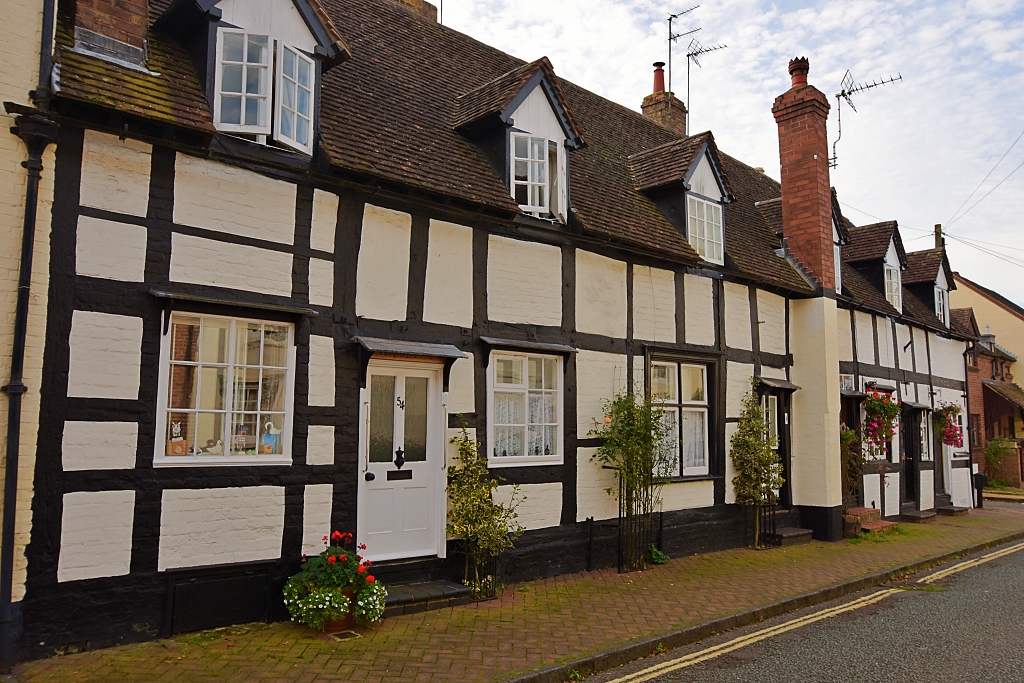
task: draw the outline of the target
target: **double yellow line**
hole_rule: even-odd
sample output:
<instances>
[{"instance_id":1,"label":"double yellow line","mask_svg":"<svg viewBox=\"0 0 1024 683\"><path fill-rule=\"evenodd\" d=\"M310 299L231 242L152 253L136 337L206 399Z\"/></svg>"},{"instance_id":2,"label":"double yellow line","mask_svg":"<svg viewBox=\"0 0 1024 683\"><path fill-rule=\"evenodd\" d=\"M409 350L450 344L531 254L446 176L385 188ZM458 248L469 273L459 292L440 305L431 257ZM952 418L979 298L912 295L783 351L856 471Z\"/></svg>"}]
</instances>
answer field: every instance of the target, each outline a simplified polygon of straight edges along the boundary
<instances>
[{"instance_id":1,"label":"double yellow line","mask_svg":"<svg viewBox=\"0 0 1024 683\"><path fill-rule=\"evenodd\" d=\"M657 664L639 671L613 680L607 683L642 683L671 672L709 660L777 635L847 612L871 605L899 592L895 589L885 589L842 605L801 617L733 639L724 643L693 653Z\"/></svg>"},{"instance_id":2,"label":"double yellow line","mask_svg":"<svg viewBox=\"0 0 1024 683\"><path fill-rule=\"evenodd\" d=\"M929 584L969 568L977 566L1024 549L1024 542L1021 542L993 552L975 559L966 561L936 572L917 580L919 584Z\"/></svg>"}]
</instances>

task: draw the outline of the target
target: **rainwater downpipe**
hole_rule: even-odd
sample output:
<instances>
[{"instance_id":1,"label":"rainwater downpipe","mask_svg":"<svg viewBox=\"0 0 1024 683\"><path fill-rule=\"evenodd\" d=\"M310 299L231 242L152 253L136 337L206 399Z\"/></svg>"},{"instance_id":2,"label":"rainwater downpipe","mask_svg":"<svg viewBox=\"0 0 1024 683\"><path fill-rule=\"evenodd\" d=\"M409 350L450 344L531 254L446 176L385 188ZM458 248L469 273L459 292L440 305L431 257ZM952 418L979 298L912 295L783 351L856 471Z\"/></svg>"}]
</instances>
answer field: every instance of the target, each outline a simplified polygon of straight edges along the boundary
<instances>
[{"instance_id":1,"label":"rainwater downpipe","mask_svg":"<svg viewBox=\"0 0 1024 683\"><path fill-rule=\"evenodd\" d=\"M43 154L47 146L56 141L58 126L56 116L49 111L55 0L43 0L38 87L28 94L36 107L32 107L4 101L6 113L16 116L11 132L23 139L29 156L22 164L27 171L23 232L9 382L0 388L8 397L8 408L2 522L0 533L0 671L7 674L15 660L14 626L12 605L15 540L22 398L27 389L23 379L38 198Z\"/></svg>"}]
</instances>

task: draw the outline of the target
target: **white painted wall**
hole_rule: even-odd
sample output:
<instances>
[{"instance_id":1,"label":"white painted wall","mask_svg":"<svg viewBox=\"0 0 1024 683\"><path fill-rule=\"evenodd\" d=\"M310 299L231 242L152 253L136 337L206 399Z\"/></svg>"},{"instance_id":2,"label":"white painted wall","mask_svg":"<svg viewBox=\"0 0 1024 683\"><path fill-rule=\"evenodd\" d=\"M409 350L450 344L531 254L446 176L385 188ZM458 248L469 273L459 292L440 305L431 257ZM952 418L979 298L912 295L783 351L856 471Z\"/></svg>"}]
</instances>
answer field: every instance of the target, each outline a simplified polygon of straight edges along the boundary
<instances>
[{"instance_id":1,"label":"white painted wall","mask_svg":"<svg viewBox=\"0 0 1024 683\"><path fill-rule=\"evenodd\" d=\"M323 306L333 306L334 298L334 263L323 259L311 258L309 264L309 304Z\"/></svg>"},{"instance_id":2,"label":"white painted wall","mask_svg":"<svg viewBox=\"0 0 1024 683\"><path fill-rule=\"evenodd\" d=\"M666 484L662 489L662 501L661 510L668 511L687 509L712 506L714 502L714 485L712 481L696 481L692 482L678 482Z\"/></svg>"},{"instance_id":3,"label":"white painted wall","mask_svg":"<svg viewBox=\"0 0 1024 683\"><path fill-rule=\"evenodd\" d=\"M81 215L78 220L76 247L76 274L81 275L123 281L141 282L145 280L147 233L146 227L103 220Z\"/></svg>"},{"instance_id":4,"label":"white painted wall","mask_svg":"<svg viewBox=\"0 0 1024 683\"><path fill-rule=\"evenodd\" d=\"M543 88L538 85L527 96L511 116L516 129L559 142L559 147L565 139L564 132L551 107Z\"/></svg>"},{"instance_id":5,"label":"white painted wall","mask_svg":"<svg viewBox=\"0 0 1024 683\"><path fill-rule=\"evenodd\" d=\"M735 488L732 481L736 474L735 469L731 455L732 448L731 443L732 438L738 430L738 425L735 423L726 423L725 428L725 435L727 455L726 459L725 476L725 504L735 504L736 500Z\"/></svg>"},{"instance_id":6,"label":"white painted wall","mask_svg":"<svg viewBox=\"0 0 1024 683\"><path fill-rule=\"evenodd\" d=\"M339 206L339 197L335 194L315 189L314 194L312 213L310 245L312 249L333 253L335 249L335 238Z\"/></svg>"},{"instance_id":7,"label":"white painted wall","mask_svg":"<svg viewBox=\"0 0 1024 683\"><path fill-rule=\"evenodd\" d=\"M556 326L561 325L562 313L562 283L561 250L554 246L491 235L488 240L487 294L489 319L504 322Z\"/></svg>"},{"instance_id":8,"label":"white painted wall","mask_svg":"<svg viewBox=\"0 0 1024 683\"><path fill-rule=\"evenodd\" d=\"M885 367L891 368L895 367L895 355L893 347L893 340L891 322L887 317L876 316L877 323L879 360L879 364Z\"/></svg>"},{"instance_id":9,"label":"white painted wall","mask_svg":"<svg viewBox=\"0 0 1024 683\"><path fill-rule=\"evenodd\" d=\"M633 335L635 339L676 343L675 272L645 266L633 265Z\"/></svg>"},{"instance_id":10,"label":"white painted wall","mask_svg":"<svg viewBox=\"0 0 1024 683\"><path fill-rule=\"evenodd\" d=\"M932 373L936 376L950 379L961 380L965 379L964 359L965 343L960 341L942 337L933 333L929 333L929 339L932 362Z\"/></svg>"},{"instance_id":11,"label":"white painted wall","mask_svg":"<svg viewBox=\"0 0 1024 683\"><path fill-rule=\"evenodd\" d=\"M757 296L759 335L759 342L761 351L779 354L786 354L786 302L785 298L758 288Z\"/></svg>"},{"instance_id":12,"label":"white painted wall","mask_svg":"<svg viewBox=\"0 0 1024 683\"><path fill-rule=\"evenodd\" d=\"M476 411L475 398L475 362L472 354L467 354L470 358L461 358L456 360L452 366L449 378L449 387L447 408L449 413L471 413Z\"/></svg>"},{"instance_id":13,"label":"white painted wall","mask_svg":"<svg viewBox=\"0 0 1024 683\"><path fill-rule=\"evenodd\" d=\"M786 371L785 368L778 368L762 365L761 370L761 377L778 379L783 380L787 379Z\"/></svg>"},{"instance_id":14,"label":"white painted wall","mask_svg":"<svg viewBox=\"0 0 1024 683\"><path fill-rule=\"evenodd\" d=\"M724 286L726 343L729 347L747 350L752 350L750 320L750 311L747 286L725 281Z\"/></svg>"},{"instance_id":15,"label":"white painted wall","mask_svg":"<svg viewBox=\"0 0 1024 683\"><path fill-rule=\"evenodd\" d=\"M317 555L326 548L322 538L331 534L331 518L333 503L333 484L317 484L304 486L303 526L302 553L312 556Z\"/></svg>"},{"instance_id":16,"label":"white painted wall","mask_svg":"<svg viewBox=\"0 0 1024 683\"><path fill-rule=\"evenodd\" d=\"M170 281L183 282L290 297L292 292L292 278L293 256L288 253L268 250L253 246L233 244L174 232L171 237Z\"/></svg>"},{"instance_id":17,"label":"white painted wall","mask_svg":"<svg viewBox=\"0 0 1024 683\"><path fill-rule=\"evenodd\" d=\"M577 448L577 521L581 522L592 516L596 520L617 518L618 508L616 497L608 494L606 489L618 490L614 471L603 469L601 463L592 459L597 450L596 448Z\"/></svg>"},{"instance_id":18,"label":"white painted wall","mask_svg":"<svg viewBox=\"0 0 1024 683\"><path fill-rule=\"evenodd\" d=\"M77 310L73 312L69 344L68 396L85 398L138 399L143 327L143 318Z\"/></svg>"},{"instance_id":19,"label":"white painted wall","mask_svg":"<svg viewBox=\"0 0 1024 683\"><path fill-rule=\"evenodd\" d=\"M901 513L900 506L900 472L889 472L885 474L884 483L885 488L884 495L884 506L883 516L896 516Z\"/></svg>"},{"instance_id":20,"label":"white painted wall","mask_svg":"<svg viewBox=\"0 0 1024 683\"><path fill-rule=\"evenodd\" d=\"M627 359L625 355L583 350L579 350L576 355L577 397L577 426L579 438L586 438L586 434L595 427L595 421L603 421L603 401L611 398L624 387L627 374Z\"/></svg>"},{"instance_id":21,"label":"white painted wall","mask_svg":"<svg viewBox=\"0 0 1024 683\"><path fill-rule=\"evenodd\" d=\"M62 462L64 471L134 469L135 468L139 426L137 422L115 422L65 421L64 426L62 444Z\"/></svg>"},{"instance_id":22,"label":"white painted wall","mask_svg":"<svg viewBox=\"0 0 1024 683\"><path fill-rule=\"evenodd\" d=\"M431 219L429 228L428 249L423 311L423 321L469 328L473 323L473 229L468 227Z\"/></svg>"},{"instance_id":23,"label":"white painted wall","mask_svg":"<svg viewBox=\"0 0 1024 683\"><path fill-rule=\"evenodd\" d=\"M929 363L928 350L926 347L926 332L919 328L912 328L912 332L914 341L913 350L915 356L917 371L926 374L929 370Z\"/></svg>"},{"instance_id":24,"label":"white painted wall","mask_svg":"<svg viewBox=\"0 0 1024 683\"><path fill-rule=\"evenodd\" d=\"M280 558L285 506L285 487L257 486L246 487L203 489L165 489L162 495L158 571L181 567L190 567Z\"/></svg>"},{"instance_id":25,"label":"white painted wall","mask_svg":"<svg viewBox=\"0 0 1024 683\"><path fill-rule=\"evenodd\" d=\"M874 335L872 321L872 315L859 311L854 312L857 332L857 358L859 363L876 364L874 349Z\"/></svg>"},{"instance_id":26,"label":"white painted wall","mask_svg":"<svg viewBox=\"0 0 1024 683\"><path fill-rule=\"evenodd\" d=\"M452 438L461 437L462 432L462 428L447 428L445 445L446 465L453 465L457 464L458 458L458 443L452 443ZM466 432L469 439L473 441L477 440L476 429L471 427L467 427Z\"/></svg>"},{"instance_id":27,"label":"white painted wall","mask_svg":"<svg viewBox=\"0 0 1024 683\"><path fill-rule=\"evenodd\" d=\"M626 263L582 250L576 250L576 327L577 331L625 339L627 326Z\"/></svg>"},{"instance_id":28,"label":"white painted wall","mask_svg":"<svg viewBox=\"0 0 1024 683\"><path fill-rule=\"evenodd\" d=\"M255 172L221 163L178 153L175 159L174 199L173 222L252 238L287 244L293 244L296 206L296 185L273 179Z\"/></svg>"},{"instance_id":29,"label":"white painted wall","mask_svg":"<svg viewBox=\"0 0 1024 683\"><path fill-rule=\"evenodd\" d=\"M900 323L895 323L896 337L896 356L898 359L900 368L906 370L912 369L913 357L914 353L911 344L912 337L910 327Z\"/></svg>"},{"instance_id":30,"label":"white painted wall","mask_svg":"<svg viewBox=\"0 0 1024 683\"><path fill-rule=\"evenodd\" d=\"M554 483L528 484L520 485L519 492L524 498L516 510L518 517L518 523L528 530L554 527L560 524L562 504L562 485L559 481ZM493 500L497 503L511 504L513 486L505 485L497 488L493 495Z\"/></svg>"},{"instance_id":31,"label":"white painted wall","mask_svg":"<svg viewBox=\"0 0 1024 683\"><path fill-rule=\"evenodd\" d=\"M882 512L883 499L881 487L881 478L879 474L869 474L863 476L863 483L864 503L865 507L877 509Z\"/></svg>"},{"instance_id":32,"label":"white painted wall","mask_svg":"<svg viewBox=\"0 0 1024 683\"><path fill-rule=\"evenodd\" d=\"M294 4L290 2L254 2L250 0L220 0L216 6L223 11L223 21L230 25L240 27L254 33L270 34L272 38L311 53L316 46L316 42Z\"/></svg>"},{"instance_id":33,"label":"white painted wall","mask_svg":"<svg viewBox=\"0 0 1024 683\"><path fill-rule=\"evenodd\" d=\"M57 572L58 582L63 582L111 576L128 575L130 570L135 492L128 490L84 492L64 493L63 498L60 547Z\"/></svg>"},{"instance_id":34,"label":"white painted wall","mask_svg":"<svg viewBox=\"0 0 1024 683\"><path fill-rule=\"evenodd\" d=\"M851 321L851 311L844 309L837 309L837 332L839 359L842 363L844 361L851 362L854 360L853 355L853 345Z\"/></svg>"},{"instance_id":35,"label":"white painted wall","mask_svg":"<svg viewBox=\"0 0 1024 683\"><path fill-rule=\"evenodd\" d=\"M333 465L335 458L335 427L327 425L309 425L308 430L306 464L311 465Z\"/></svg>"},{"instance_id":36,"label":"white painted wall","mask_svg":"<svg viewBox=\"0 0 1024 683\"><path fill-rule=\"evenodd\" d=\"M722 199L722 194L706 154L700 158L694 171L689 180L690 190L704 197L718 201Z\"/></svg>"},{"instance_id":37,"label":"white painted wall","mask_svg":"<svg viewBox=\"0 0 1024 683\"><path fill-rule=\"evenodd\" d=\"M335 347L333 338L319 335L310 335L310 341L308 375L309 392L308 399L308 406L335 406Z\"/></svg>"},{"instance_id":38,"label":"white painted wall","mask_svg":"<svg viewBox=\"0 0 1024 683\"><path fill-rule=\"evenodd\" d=\"M715 322L713 298L713 281L709 278L687 274L684 277L684 312L686 343L709 346L716 344L715 331Z\"/></svg>"},{"instance_id":39,"label":"white painted wall","mask_svg":"<svg viewBox=\"0 0 1024 683\"><path fill-rule=\"evenodd\" d=\"M726 417L739 417L742 411L742 399L744 394L751 389L750 380L754 372L754 366L750 364L738 363L729 361L727 365L726 388Z\"/></svg>"},{"instance_id":40,"label":"white painted wall","mask_svg":"<svg viewBox=\"0 0 1024 683\"><path fill-rule=\"evenodd\" d=\"M920 470L920 510L930 510L934 508L934 470Z\"/></svg>"},{"instance_id":41,"label":"white painted wall","mask_svg":"<svg viewBox=\"0 0 1024 683\"><path fill-rule=\"evenodd\" d=\"M86 129L84 136L80 193L80 204L85 206L143 217L147 216L151 166L151 145L131 139L121 141L115 136Z\"/></svg>"},{"instance_id":42,"label":"white painted wall","mask_svg":"<svg viewBox=\"0 0 1024 683\"><path fill-rule=\"evenodd\" d=\"M363 221L357 268L356 315L362 317L383 320L405 320L407 316L408 279L411 232L411 218L409 214L367 204L364 208Z\"/></svg>"}]
</instances>

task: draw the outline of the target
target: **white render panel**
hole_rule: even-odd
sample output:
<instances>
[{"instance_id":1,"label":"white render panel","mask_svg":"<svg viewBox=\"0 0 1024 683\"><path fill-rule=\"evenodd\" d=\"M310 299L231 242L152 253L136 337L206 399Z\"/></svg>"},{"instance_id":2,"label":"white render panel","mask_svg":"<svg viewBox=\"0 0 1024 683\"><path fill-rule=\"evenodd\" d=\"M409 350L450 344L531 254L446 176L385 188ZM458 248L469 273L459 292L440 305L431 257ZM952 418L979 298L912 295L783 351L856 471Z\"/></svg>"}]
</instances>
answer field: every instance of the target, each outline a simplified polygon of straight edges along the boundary
<instances>
[{"instance_id":1,"label":"white render panel","mask_svg":"<svg viewBox=\"0 0 1024 683\"><path fill-rule=\"evenodd\" d=\"M554 483L524 484L519 486L519 495L523 498L516 510L518 523L529 530L553 527L560 524L562 504L562 485L559 481ZM508 505L512 499L513 486L507 485L497 487L493 495L494 502Z\"/></svg>"},{"instance_id":2,"label":"white render panel","mask_svg":"<svg viewBox=\"0 0 1024 683\"><path fill-rule=\"evenodd\" d=\"M635 339L676 343L677 337L676 325L675 272L638 265L633 265L633 335Z\"/></svg>"},{"instance_id":3,"label":"white render panel","mask_svg":"<svg viewBox=\"0 0 1024 683\"><path fill-rule=\"evenodd\" d=\"M874 335L872 321L872 315L864 312L854 311L856 326L857 359L859 363L871 364L875 364L874 343Z\"/></svg>"},{"instance_id":4,"label":"white render panel","mask_svg":"<svg viewBox=\"0 0 1024 683\"><path fill-rule=\"evenodd\" d=\"M952 489L951 496L953 506L973 508L973 499L971 481L971 468L954 468L952 471Z\"/></svg>"},{"instance_id":5,"label":"white render panel","mask_svg":"<svg viewBox=\"0 0 1024 683\"><path fill-rule=\"evenodd\" d=\"M335 237L338 218L339 200L338 195L316 189L314 193L312 212L311 232L310 245L312 249L333 253L335 249Z\"/></svg>"},{"instance_id":6,"label":"white render panel","mask_svg":"<svg viewBox=\"0 0 1024 683\"><path fill-rule=\"evenodd\" d=\"M900 497L900 472L889 472L885 474L884 483L885 488L883 516L893 517L901 514Z\"/></svg>"},{"instance_id":7,"label":"white render panel","mask_svg":"<svg viewBox=\"0 0 1024 683\"><path fill-rule=\"evenodd\" d=\"M750 379L754 373L754 366L750 364L727 362L726 391L726 417L739 417L742 411L742 399L745 393L751 389Z\"/></svg>"},{"instance_id":8,"label":"white render panel","mask_svg":"<svg viewBox=\"0 0 1024 683\"><path fill-rule=\"evenodd\" d=\"M913 350L911 346L911 327L900 323L895 323L896 337L896 355L901 369L908 370L913 369Z\"/></svg>"},{"instance_id":9,"label":"white render panel","mask_svg":"<svg viewBox=\"0 0 1024 683\"><path fill-rule=\"evenodd\" d=\"M151 145L130 139L121 141L115 136L86 129L83 143L80 195L80 205L143 217L147 215L148 207L151 165Z\"/></svg>"},{"instance_id":10,"label":"white render panel","mask_svg":"<svg viewBox=\"0 0 1024 683\"><path fill-rule=\"evenodd\" d=\"M736 498L735 487L733 483L733 479L736 473L731 453L732 447L732 438L738 430L738 423L726 423L725 428L725 439L727 454L725 461L725 504L735 504Z\"/></svg>"},{"instance_id":11,"label":"white render panel","mask_svg":"<svg viewBox=\"0 0 1024 683\"><path fill-rule=\"evenodd\" d=\"M627 376L627 359L625 355L583 350L579 350L576 355L577 397L577 426L579 438L586 438L586 434L595 427L595 422L604 421L603 402L614 397L615 393L625 388L625 380Z\"/></svg>"},{"instance_id":12,"label":"white render panel","mask_svg":"<svg viewBox=\"0 0 1024 683\"><path fill-rule=\"evenodd\" d=\"M285 488L272 486L203 489L165 489L162 495L158 571L175 568L275 559L280 557L285 507Z\"/></svg>"},{"instance_id":13,"label":"white render panel","mask_svg":"<svg viewBox=\"0 0 1024 683\"><path fill-rule=\"evenodd\" d=\"M934 508L934 470L920 470L920 510L930 510Z\"/></svg>"},{"instance_id":14,"label":"white render panel","mask_svg":"<svg viewBox=\"0 0 1024 683\"><path fill-rule=\"evenodd\" d=\"M291 254L245 245L239 245L174 232L171 237L170 281L182 282L270 294L287 297L291 297L293 258Z\"/></svg>"},{"instance_id":15,"label":"white render panel","mask_svg":"<svg viewBox=\"0 0 1024 683\"><path fill-rule=\"evenodd\" d=\"M786 368L778 368L762 365L761 370L761 377L768 378L787 380Z\"/></svg>"},{"instance_id":16,"label":"white render panel","mask_svg":"<svg viewBox=\"0 0 1024 683\"><path fill-rule=\"evenodd\" d=\"M334 298L334 263L323 259L311 258L309 264L309 304L323 306L333 306Z\"/></svg>"},{"instance_id":17,"label":"white render panel","mask_svg":"<svg viewBox=\"0 0 1024 683\"><path fill-rule=\"evenodd\" d=\"M719 186L706 154L700 159L689 180L690 190L695 193L707 198L717 201L721 201L722 195Z\"/></svg>"},{"instance_id":18,"label":"white render panel","mask_svg":"<svg viewBox=\"0 0 1024 683\"><path fill-rule=\"evenodd\" d=\"M965 350L965 343L960 341L942 337L929 332L929 340L932 363L932 374L938 377L959 380L964 380L965 376L964 361L963 354Z\"/></svg>"},{"instance_id":19,"label":"white render panel","mask_svg":"<svg viewBox=\"0 0 1024 683\"><path fill-rule=\"evenodd\" d=\"M475 362L472 354L468 354L469 358L456 359L450 371L447 409L449 413L472 413L476 411L475 398Z\"/></svg>"},{"instance_id":20,"label":"white render panel","mask_svg":"<svg viewBox=\"0 0 1024 683\"><path fill-rule=\"evenodd\" d=\"M876 316L877 324L879 359L879 364L884 367L895 368L895 356L893 346L893 340L891 322L887 317Z\"/></svg>"},{"instance_id":21,"label":"white render panel","mask_svg":"<svg viewBox=\"0 0 1024 683\"><path fill-rule=\"evenodd\" d=\"M131 469L135 468L139 426L136 422L65 421L64 426L62 444L62 462L64 471L104 470Z\"/></svg>"},{"instance_id":22,"label":"white render panel","mask_svg":"<svg viewBox=\"0 0 1024 683\"><path fill-rule=\"evenodd\" d=\"M748 350L752 349L748 287L726 281L724 285L726 342L727 347Z\"/></svg>"},{"instance_id":23,"label":"white render panel","mask_svg":"<svg viewBox=\"0 0 1024 683\"><path fill-rule=\"evenodd\" d=\"M175 164L173 221L178 223L241 236L286 244L294 243L296 200L296 185L271 178L258 173L218 162L177 153Z\"/></svg>"},{"instance_id":24,"label":"white render panel","mask_svg":"<svg viewBox=\"0 0 1024 683\"><path fill-rule=\"evenodd\" d=\"M854 360L853 355L853 342L851 320L852 311L841 309L837 309L838 323L837 322L839 360L850 362Z\"/></svg>"},{"instance_id":25,"label":"white render panel","mask_svg":"<svg viewBox=\"0 0 1024 683\"><path fill-rule=\"evenodd\" d=\"M76 274L81 275L121 281L141 282L145 280L146 251L147 247L147 229L141 226L109 221L80 215L78 221L76 244Z\"/></svg>"},{"instance_id":26,"label":"white render panel","mask_svg":"<svg viewBox=\"0 0 1024 683\"><path fill-rule=\"evenodd\" d=\"M308 406L335 406L335 349L334 338L316 335L310 335L308 378L309 391L308 396Z\"/></svg>"},{"instance_id":27,"label":"white render panel","mask_svg":"<svg viewBox=\"0 0 1024 683\"><path fill-rule=\"evenodd\" d=\"M69 345L68 396L85 398L138 399L140 379L141 349L143 330L143 318L104 313L75 310L73 314Z\"/></svg>"},{"instance_id":28,"label":"white render panel","mask_svg":"<svg viewBox=\"0 0 1024 683\"><path fill-rule=\"evenodd\" d=\"M423 308L423 321L469 328L473 323L473 229L468 227L431 219L429 228L428 249Z\"/></svg>"},{"instance_id":29,"label":"white render panel","mask_svg":"<svg viewBox=\"0 0 1024 683\"><path fill-rule=\"evenodd\" d=\"M882 507L883 501L881 489L881 478L879 474L869 474L863 476L863 487L864 503L865 507L877 509L882 513Z\"/></svg>"},{"instance_id":30,"label":"white render panel","mask_svg":"<svg viewBox=\"0 0 1024 683\"><path fill-rule=\"evenodd\" d=\"M599 461L593 459L597 448L577 448L577 521L581 522L592 516L596 520L600 520L616 518L618 514L618 505L615 497L607 493L607 489L618 490L614 471L604 469Z\"/></svg>"},{"instance_id":31,"label":"white render panel","mask_svg":"<svg viewBox=\"0 0 1024 683\"><path fill-rule=\"evenodd\" d=\"M562 283L561 250L554 246L490 235L488 239L487 282L488 318L495 321L554 326L562 325Z\"/></svg>"},{"instance_id":32,"label":"white render panel","mask_svg":"<svg viewBox=\"0 0 1024 683\"><path fill-rule=\"evenodd\" d=\"M626 263L582 250L576 250L576 327L577 331L625 339L627 326Z\"/></svg>"},{"instance_id":33,"label":"white render panel","mask_svg":"<svg viewBox=\"0 0 1024 683\"><path fill-rule=\"evenodd\" d=\"M446 428L445 452L447 465L455 465L458 461L458 443L452 443L452 438L461 437L462 433L462 428ZM472 441L476 441L476 428L467 427L466 431L468 438Z\"/></svg>"},{"instance_id":34,"label":"white render panel","mask_svg":"<svg viewBox=\"0 0 1024 683\"><path fill-rule=\"evenodd\" d=\"M709 278L687 274L684 277L684 311L686 343L711 346L715 344L715 320L713 298L713 281Z\"/></svg>"},{"instance_id":35,"label":"white render panel","mask_svg":"<svg viewBox=\"0 0 1024 683\"><path fill-rule=\"evenodd\" d=\"M929 373L929 350L927 347L927 332L919 328L912 328L912 332L914 341L913 350L915 355L917 371L924 374Z\"/></svg>"},{"instance_id":36,"label":"white render panel","mask_svg":"<svg viewBox=\"0 0 1024 683\"><path fill-rule=\"evenodd\" d=\"M759 342L761 351L778 354L786 354L786 298L764 290L756 289L758 310Z\"/></svg>"},{"instance_id":37,"label":"white render panel","mask_svg":"<svg viewBox=\"0 0 1024 683\"><path fill-rule=\"evenodd\" d=\"M58 582L70 581L129 574L131 557L135 494L131 489L114 491L76 492L63 494L63 504L60 546L57 574Z\"/></svg>"},{"instance_id":38,"label":"white render panel","mask_svg":"<svg viewBox=\"0 0 1024 683\"><path fill-rule=\"evenodd\" d=\"M310 425L308 429L306 465L333 465L335 461L335 427L328 425Z\"/></svg>"},{"instance_id":39,"label":"white render panel","mask_svg":"<svg viewBox=\"0 0 1024 683\"><path fill-rule=\"evenodd\" d=\"M550 140L561 142L565 140L565 134L542 87L538 84L523 101L512 115L515 128L533 135L545 137Z\"/></svg>"},{"instance_id":40,"label":"white render panel","mask_svg":"<svg viewBox=\"0 0 1024 683\"><path fill-rule=\"evenodd\" d=\"M669 483L664 486L661 493L661 510L669 511L714 506L714 485L712 481L695 481L693 482L679 482Z\"/></svg>"},{"instance_id":41,"label":"white render panel","mask_svg":"<svg viewBox=\"0 0 1024 683\"><path fill-rule=\"evenodd\" d=\"M277 40L299 48L311 54L318 44L293 3L287 2L253 2L245 0L220 0L215 4L223 13L223 21L229 25L241 27L253 33L272 34Z\"/></svg>"},{"instance_id":42,"label":"white render panel","mask_svg":"<svg viewBox=\"0 0 1024 683\"><path fill-rule=\"evenodd\" d=\"M381 320L405 320L407 316L408 278L412 219L410 214L366 204L364 210L357 268L356 316Z\"/></svg>"},{"instance_id":43,"label":"white render panel","mask_svg":"<svg viewBox=\"0 0 1024 683\"><path fill-rule=\"evenodd\" d=\"M326 547L322 539L331 533L331 517L333 505L333 484L318 484L304 486L303 526L302 554L317 555Z\"/></svg>"}]
</instances>

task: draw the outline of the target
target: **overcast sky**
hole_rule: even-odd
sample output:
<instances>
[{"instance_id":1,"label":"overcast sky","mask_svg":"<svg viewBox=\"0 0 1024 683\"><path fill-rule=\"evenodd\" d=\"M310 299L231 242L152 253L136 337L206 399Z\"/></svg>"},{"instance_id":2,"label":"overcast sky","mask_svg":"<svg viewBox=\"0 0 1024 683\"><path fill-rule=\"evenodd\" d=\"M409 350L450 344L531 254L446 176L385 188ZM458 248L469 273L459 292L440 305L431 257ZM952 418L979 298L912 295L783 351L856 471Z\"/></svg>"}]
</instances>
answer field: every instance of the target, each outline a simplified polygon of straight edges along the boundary
<instances>
[{"instance_id":1,"label":"overcast sky","mask_svg":"<svg viewBox=\"0 0 1024 683\"><path fill-rule=\"evenodd\" d=\"M447 0L442 7L443 23L526 60L549 56L558 74L636 111L652 87L652 62L667 61L667 14L701 5L681 20L679 28L703 27L695 36L706 45L725 44L728 48L705 56L691 72L691 132L712 129L720 149L779 178L777 131L770 109L774 98L789 87L788 59L807 55L811 66L809 81L828 95L833 108L828 119L830 144L836 137L836 94L847 69L858 82L902 74L904 81L854 95L855 113L843 104L843 134L838 146L838 166L831 175L847 217L860 226L881 219L898 219L907 250L931 248L933 224L951 225L949 234L990 243L978 245L997 253L993 256L949 239L948 246L952 268L1024 305L1024 167L986 197L987 193L1024 161L1024 138L1019 141L960 212L968 213L951 223L957 211L1024 129L1024 0L912 1L843 0L828 2L734 0ZM686 98L686 37L680 40L674 53L673 89L682 100Z\"/></svg>"}]
</instances>

